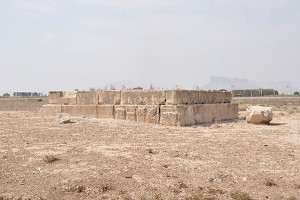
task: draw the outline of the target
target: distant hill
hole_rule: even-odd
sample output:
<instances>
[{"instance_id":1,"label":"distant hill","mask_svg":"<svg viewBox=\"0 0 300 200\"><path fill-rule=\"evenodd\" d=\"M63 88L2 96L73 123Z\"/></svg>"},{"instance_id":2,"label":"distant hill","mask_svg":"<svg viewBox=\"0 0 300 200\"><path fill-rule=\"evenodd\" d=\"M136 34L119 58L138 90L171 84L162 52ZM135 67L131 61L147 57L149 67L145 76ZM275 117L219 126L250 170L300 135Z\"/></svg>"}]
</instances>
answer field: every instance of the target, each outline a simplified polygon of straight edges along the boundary
<instances>
[{"instance_id":1,"label":"distant hill","mask_svg":"<svg viewBox=\"0 0 300 200\"><path fill-rule=\"evenodd\" d=\"M230 78L226 77L212 76L208 84L201 87L201 89L208 90L213 90L224 89L228 90L241 89L256 89L260 88L267 89L274 89L278 91L280 93L288 94L292 94L296 91L300 91L299 87L298 89L293 87L291 82L287 81L272 81L258 82L245 79L237 78Z\"/></svg>"}]
</instances>

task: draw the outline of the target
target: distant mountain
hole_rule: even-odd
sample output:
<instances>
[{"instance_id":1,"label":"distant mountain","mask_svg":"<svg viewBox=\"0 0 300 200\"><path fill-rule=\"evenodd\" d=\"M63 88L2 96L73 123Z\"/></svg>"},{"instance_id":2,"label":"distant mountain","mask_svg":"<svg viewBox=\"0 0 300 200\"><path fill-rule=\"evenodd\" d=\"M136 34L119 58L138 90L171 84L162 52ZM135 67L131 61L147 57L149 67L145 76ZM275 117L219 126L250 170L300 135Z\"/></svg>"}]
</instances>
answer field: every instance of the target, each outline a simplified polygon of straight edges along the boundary
<instances>
[{"instance_id":1,"label":"distant mountain","mask_svg":"<svg viewBox=\"0 0 300 200\"><path fill-rule=\"evenodd\" d=\"M267 89L273 89L278 90L279 93L290 94L294 93L296 91L300 91L299 87L298 89L293 87L291 82L287 81L272 81L258 82L245 79L237 78L230 78L224 77L212 76L208 84L201 87L201 89L208 90L213 90L224 89L228 90L241 89L256 89L260 88Z\"/></svg>"}]
</instances>

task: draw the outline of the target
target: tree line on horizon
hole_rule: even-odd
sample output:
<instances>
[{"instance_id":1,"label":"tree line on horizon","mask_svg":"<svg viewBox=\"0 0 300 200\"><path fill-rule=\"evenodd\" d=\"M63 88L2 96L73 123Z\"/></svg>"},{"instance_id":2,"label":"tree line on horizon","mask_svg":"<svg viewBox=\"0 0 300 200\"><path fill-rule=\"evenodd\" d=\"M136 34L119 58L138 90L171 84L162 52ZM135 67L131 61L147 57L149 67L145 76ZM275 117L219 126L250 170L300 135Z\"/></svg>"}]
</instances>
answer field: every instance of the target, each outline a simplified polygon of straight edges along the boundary
<instances>
[{"instance_id":1,"label":"tree line on horizon","mask_svg":"<svg viewBox=\"0 0 300 200\"><path fill-rule=\"evenodd\" d=\"M12 94L12 96L16 97L41 97L46 96L45 94L37 92L15 92ZM9 97L11 96L9 93L5 93L4 92L3 97Z\"/></svg>"}]
</instances>

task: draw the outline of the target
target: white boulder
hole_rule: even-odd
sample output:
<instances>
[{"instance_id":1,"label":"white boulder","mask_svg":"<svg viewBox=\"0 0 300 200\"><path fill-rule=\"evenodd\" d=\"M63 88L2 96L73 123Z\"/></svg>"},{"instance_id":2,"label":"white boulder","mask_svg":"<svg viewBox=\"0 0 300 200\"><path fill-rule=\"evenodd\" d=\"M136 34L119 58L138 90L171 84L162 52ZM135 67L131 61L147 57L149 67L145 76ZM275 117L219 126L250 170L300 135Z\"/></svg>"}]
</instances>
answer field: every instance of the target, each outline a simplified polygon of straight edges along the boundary
<instances>
[{"instance_id":1,"label":"white boulder","mask_svg":"<svg viewBox=\"0 0 300 200\"><path fill-rule=\"evenodd\" d=\"M273 118L272 108L271 107L255 106L251 106L246 109L246 120L248 123L259 124L269 124L270 122Z\"/></svg>"},{"instance_id":2,"label":"white boulder","mask_svg":"<svg viewBox=\"0 0 300 200\"><path fill-rule=\"evenodd\" d=\"M61 124L71 123L70 115L67 113L59 113L58 115L58 119L59 119Z\"/></svg>"}]
</instances>

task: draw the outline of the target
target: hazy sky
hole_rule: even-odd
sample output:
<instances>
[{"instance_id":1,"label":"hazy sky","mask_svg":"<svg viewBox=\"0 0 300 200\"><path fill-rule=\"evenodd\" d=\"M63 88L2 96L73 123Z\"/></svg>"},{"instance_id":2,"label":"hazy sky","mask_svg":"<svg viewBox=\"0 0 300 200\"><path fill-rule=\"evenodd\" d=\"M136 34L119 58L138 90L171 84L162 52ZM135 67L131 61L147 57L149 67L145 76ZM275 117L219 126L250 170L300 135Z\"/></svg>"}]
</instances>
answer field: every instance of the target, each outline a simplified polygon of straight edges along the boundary
<instances>
[{"instance_id":1,"label":"hazy sky","mask_svg":"<svg viewBox=\"0 0 300 200\"><path fill-rule=\"evenodd\" d=\"M186 88L191 88L195 85L205 85L211 76L240 77L258 81L279 80L290 80L295 86L300 87L300 0L105 0L0 0L0 92L11 91L37 91L83 89L91 87L100 87L113 82L125 80L132 80L137 83L150 82L156 86L171 87L178 84Z\"/></svg>"}]
</instances>

